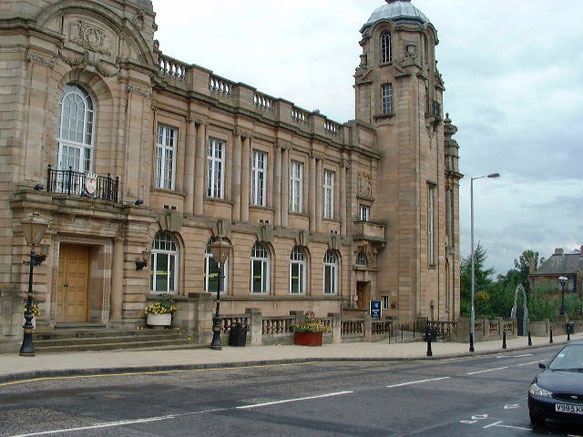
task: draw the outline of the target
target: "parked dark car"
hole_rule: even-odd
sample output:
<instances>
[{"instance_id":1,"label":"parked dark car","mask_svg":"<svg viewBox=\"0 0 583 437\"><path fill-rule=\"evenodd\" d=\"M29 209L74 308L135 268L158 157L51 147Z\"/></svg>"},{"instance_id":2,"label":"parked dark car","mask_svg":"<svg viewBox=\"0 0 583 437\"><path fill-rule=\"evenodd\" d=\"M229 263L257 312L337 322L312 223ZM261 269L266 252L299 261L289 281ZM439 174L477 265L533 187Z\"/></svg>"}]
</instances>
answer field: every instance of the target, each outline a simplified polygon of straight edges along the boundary
<instances>
[{"instance_id":1,"label":"parked dark car","mask_svg":"<svg viewBox=\"0 0 583 437\"><path fill-rule=\"evenodd\" d=\"M544 426L546 418L566 422L573 422L583 424L583 341L578 341L566 345L547 365L540 363L539 367L545 370L535 377L528 390L528 402L530 421L536 427Z\"/></svg>"}]
</instances>

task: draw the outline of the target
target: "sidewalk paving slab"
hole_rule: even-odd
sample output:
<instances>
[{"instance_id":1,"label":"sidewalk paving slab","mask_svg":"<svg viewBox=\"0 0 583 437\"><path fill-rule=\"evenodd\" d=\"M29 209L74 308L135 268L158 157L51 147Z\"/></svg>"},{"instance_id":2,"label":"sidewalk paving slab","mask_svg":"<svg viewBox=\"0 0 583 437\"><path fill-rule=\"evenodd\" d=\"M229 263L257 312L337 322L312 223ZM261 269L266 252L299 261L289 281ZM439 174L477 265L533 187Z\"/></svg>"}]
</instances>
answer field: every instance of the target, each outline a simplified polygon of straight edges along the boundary
<instances>
[{"instance_id":1,"label":"sidewalk paving slab","mask_svg":"<svg viewBox=\"0 0 583 437\"><path fill-rule=\"evenodd\" d=\"M65 353L38 354L34 357L21 357L16 354L0 354L0 383L40 378L59 377L78 375L113 374L137 372L159 372L177 370L185 370L299 363L313 361L387 361L414 360L435 360L451 358L458 358L521 351L536 348L560 345L566 343L566 336L555 336L555 341L551 346L548 337L532 337L533 346L527 346L527 337L508 338L506 350L502 349L502 344L500 340L475 343L475 353L470 353L468 343L442 342L432 342L433 357L426 357L426 342L393 343L389 344L387 340L376 342L326 344L321 347L308 347L288 345L232 347L226 346L220 351L197 347L183 349L90 351ZM572 341L583 339L583 332L571 336Z\"/></svg>"}]
</instances>

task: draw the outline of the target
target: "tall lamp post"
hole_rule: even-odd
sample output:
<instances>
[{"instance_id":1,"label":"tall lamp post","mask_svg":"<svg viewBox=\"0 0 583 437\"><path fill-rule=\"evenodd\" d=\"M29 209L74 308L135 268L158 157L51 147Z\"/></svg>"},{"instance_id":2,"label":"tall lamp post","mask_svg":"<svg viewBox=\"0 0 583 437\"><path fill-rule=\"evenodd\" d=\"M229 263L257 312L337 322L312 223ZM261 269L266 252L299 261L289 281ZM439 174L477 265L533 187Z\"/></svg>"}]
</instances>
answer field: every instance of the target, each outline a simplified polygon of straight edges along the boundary
<instances>
[{"instance_id":1,"label":"tall lamp post","mask_svg":"<svg viewBox=\"0 0 583 437\"><path fill-rule=\"evenodd\" d=\"M474 344L475 322L475 258L474 235L474 213L473 190L474 180L488 178L492 179L501 177L499 173L492 173L492 174L471 178L471 311L470 334L470 343L469 352L475 352Z\"/></svg>"},{"instance_id":2,"label":"tall lamp post","mask_svg":"<svg viewBox=\"0 0 583 437\"><path fill-rule=\"evenodd\" d=\"M222 285L224 282L224 264L228 257L232 247L229 242L222 238L218 238L210 244L210 249L214 260L218 263L219 269L219 274L217 287L216 310L213 319L213 335L210 347L211 349L220 350L222 349L221 342L221 322L219 317L220 309L220 293Z\"/></svg>"},{"instance_id":3,"label":"tall lamp post","mask_svg":"<svg viewBox=\"0 0 583 437\"><path fill-rule=\"evenodd\" d=\"M33 215L27 220L22 222L21 224L26 243L31 246L30 257L30 261L24 261L24 263L29 265L28 291L27 296L27 304L25 314L24 334L23 341L19 354L21 356L35 356L33 341L33 332L34 330L32 322L33 290L33 270L35 265L40 265L46 257L35 253L35 247L39 245L45 233L48 226L47 222L38 219Z\"/></svg>"},{"instance_id":4,"label":"tall lamp post","mask_svg":"<svg viewBox=\"0 0 583 437\"><path fill-rule=\"evenodd\" d=\"M564 276L559 276L558 280L561 286L561 303L560 314L561 316L565 316L566 312L565 301L565 287L568 281L568 278Z\"/></svg>"}]
</instances>

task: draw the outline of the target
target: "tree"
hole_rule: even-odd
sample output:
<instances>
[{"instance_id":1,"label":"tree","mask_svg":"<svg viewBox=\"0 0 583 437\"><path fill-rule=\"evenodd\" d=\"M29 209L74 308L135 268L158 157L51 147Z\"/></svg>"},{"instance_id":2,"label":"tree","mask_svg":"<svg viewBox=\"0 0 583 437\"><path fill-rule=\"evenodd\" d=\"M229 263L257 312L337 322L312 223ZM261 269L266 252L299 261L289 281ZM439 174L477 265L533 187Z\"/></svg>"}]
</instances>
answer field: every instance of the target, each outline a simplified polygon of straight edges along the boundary
<instances>
[{"instance_id":1,"label":"tree","mask_svg":"<svg viewBox=\"0 0 583 437\"><path fill-rule=\"evenodd\" d=\"M488 310L488 305L491 299L489 297L489 290L492 283L492 276L494 273L494 268L486 268L485 265L487 257L486 251L483 247L479 241L474 253L475 283L475 293L483 292L487 295L481 294L484 299L479 300L479 308L475 298L476 310L476 314L487 315L483 312ZM461 312L463 316L471 316L471 287L472 283L471 276L471 254L467 258L462 258L461 267Z\"/></svg>"},{"instance_id":2,"label":"tree","mask_svg":"<svg viewBox=\"0 0 583 437\"><path fill-rule=\"evenodd\" d=\"M519 258L514 260L514 264L516 269L520 274L521 283L525 290L528 296L530 293L530 282L529 278L530 270L530 263L532 259L534 269L539 267L539 253L531 250L526 250L522 252Z\"/></svg>"},{"instance_id":3,"label":"tree","mask_svg":"<svg viewBox=\"0 0 583 437\"><path fill-rule=\"evenodd\" d=\"M548 285L540 285L534 287L530 294L528 303L529 313L529 319L532 321L541 321L548 319L551 321L556 321L558 316L560 303L559 299L548 299L544 296L555 289Z\"/></svg>"}]
</instances>

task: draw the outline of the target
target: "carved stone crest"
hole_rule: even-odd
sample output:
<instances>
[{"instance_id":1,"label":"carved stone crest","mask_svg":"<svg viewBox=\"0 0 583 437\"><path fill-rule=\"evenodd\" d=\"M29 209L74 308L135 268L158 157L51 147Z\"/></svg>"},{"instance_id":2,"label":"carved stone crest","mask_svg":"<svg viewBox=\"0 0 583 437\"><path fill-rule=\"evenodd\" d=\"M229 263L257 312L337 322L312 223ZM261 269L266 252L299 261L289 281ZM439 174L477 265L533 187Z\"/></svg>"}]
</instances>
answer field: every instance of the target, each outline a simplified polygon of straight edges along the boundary
<instances>
[{"instance_id":1,"label":"carved stone crest","mask_svg":"<svg viewBox=\"0 0 583 437\"><path fill-rule=\"evenodd\" d=\"M368 197L372 197L373 194L372 189L372 175L360 172L359 171L357 181L357 185L358 195Z\"/></svg>"},{"instance_id":2,"label":"carved stone crest","mask_svg":"<svg viewBox=\"0 0 583 437\"><path fill-rule=\"evenodd\" d=\"M72 37L71 41L86 49L109 56L111 56L111 52L107 49L107 35L103 30L93 25L79 19L76 29L78 30L78 34Z\"/></svg>"},{"instance_id":3,"label":"carved stone crest","mask_svg":"<svg viewBox=\"0 0 583 437\"><path fill-rule=\"evenodd\" d=\"M151 90L141 87L140 87L136 85L128 84L127 86L127 90L129 93L133 93L147 98L150 99L152 98L152 94Z\"/></svg>"},{"instance_id":4,"label":"carved stone crest","mask_svg":"<svg viewBox=\"0 0 583 437\"><path fill-rule=\"evenodd\" d=\"M47 58L37 54L36 53L28 52L27 55L27 61L46 66L50 68L51 69L53 69L55 65L55 61L52 59Z\"/></svg>"}]
</instances>

